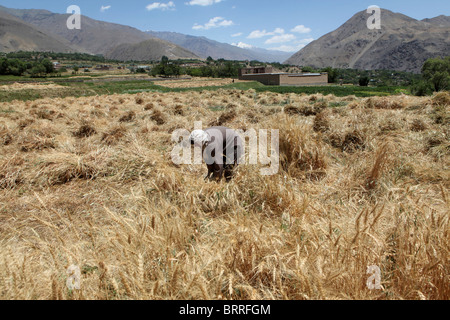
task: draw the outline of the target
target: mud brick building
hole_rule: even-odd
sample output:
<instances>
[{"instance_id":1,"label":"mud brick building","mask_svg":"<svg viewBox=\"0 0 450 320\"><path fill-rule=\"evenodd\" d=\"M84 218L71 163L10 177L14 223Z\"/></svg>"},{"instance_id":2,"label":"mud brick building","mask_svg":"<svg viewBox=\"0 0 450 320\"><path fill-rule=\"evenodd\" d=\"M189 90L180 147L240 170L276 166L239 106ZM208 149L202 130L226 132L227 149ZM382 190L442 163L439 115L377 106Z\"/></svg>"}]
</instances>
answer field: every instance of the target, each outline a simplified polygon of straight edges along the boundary
<instances>
[{"instance_id":1,"label":"mud brick building","mask_svg":"<svg viewBox=\"0 0 450 320\"><path fill-rule=\"evenodd\" d=\"M298 73L294 74L288 73L273 73L273 67L253 67L251 68L244 68L239 71L239 80L257 81L265 85L286 86L319 86L328 84L328 73Z\"/></svg>"}]
</instances>

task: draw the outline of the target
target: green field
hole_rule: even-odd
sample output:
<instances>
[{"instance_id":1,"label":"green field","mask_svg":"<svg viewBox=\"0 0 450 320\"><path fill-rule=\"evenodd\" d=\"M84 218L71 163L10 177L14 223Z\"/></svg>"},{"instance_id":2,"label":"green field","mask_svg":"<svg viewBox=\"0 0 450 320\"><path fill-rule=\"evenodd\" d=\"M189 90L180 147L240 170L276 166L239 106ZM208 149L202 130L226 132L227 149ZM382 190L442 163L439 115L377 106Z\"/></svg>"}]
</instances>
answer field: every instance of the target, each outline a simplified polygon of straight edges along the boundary
<instances>
[{"instance_id":1,"label":"green field","mask_svg":"<svg viewBox=\"0 0 450 320\"><path fill-rule=\"evenodd\" d=\"M64 88L53 90L35 90L31 89L16 91L8 91L0 90L0 101L5 102L16 100L24 101L35 100L41 98L53 98L58 97L62 98L71 96L75 97L118 94L133 94L141 92L176 92L197 91L227 89L247 90L253 89L257 92L274 92L278 93L315 94L319 93L325 95L332 94L339 97L354 95L358 97L383 96L387 96L402 93L409 94L409 90L405 87L369 87L347 86L334 86L300 87L265 86L258 82L238 83L217 87L183 88L169 88L157 85L157 82L153 82L146 80L135 80L131 81L116 81L94 82L57 82ZM2 77L0 80L15 80L8 76L8 79ZM23 82L23 77L19 79Z\"/></svg>"}]
</instances>

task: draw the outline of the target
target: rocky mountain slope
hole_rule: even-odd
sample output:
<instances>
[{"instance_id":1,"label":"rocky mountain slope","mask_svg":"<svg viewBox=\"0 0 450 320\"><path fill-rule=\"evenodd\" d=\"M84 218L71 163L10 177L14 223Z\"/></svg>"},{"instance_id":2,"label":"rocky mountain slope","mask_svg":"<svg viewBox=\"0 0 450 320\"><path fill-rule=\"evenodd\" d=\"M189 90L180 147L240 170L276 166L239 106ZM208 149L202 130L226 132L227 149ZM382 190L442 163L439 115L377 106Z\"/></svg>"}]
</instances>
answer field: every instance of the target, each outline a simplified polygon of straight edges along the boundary
<instances>
[{"instance_id":1,"label":"rocky mountain slope","mask_svg":"<svg viewBox=\"0 0 450 320\"><path fill-rule=\"evenodd\" d=\"M126 61L134 60L138 61L159 60L164 56L166 56L170 59L177 59L181 58L192 59L196 59L200 58L193 53L181 47L169 42L159 39L150 39L137 44L123 44L116 47L105 53L105 57L112 59Z\"/></svg>"},{"instance_id":2,"label":"rocky mountain slope","mask_svg":"<svg viewBox=\"0 0 450 320\"><path fill-rule=\"evenodd\" d=\"M0 10L13 15L29 24L44 30L47 34L57 36L67 40L71 46L79 51L94 54L104 54L119 45L126 43L135 44L151 38L152 37L139 30L131 27L92 19L86 16L82 15L81 20L82 26L80 30L71 30L67 28L67 20L70 14L57 14L46 10L24 9L11 9L0 6Z\"/></svg>"},{"instance_id":3,"label":"rocky mountain slope","mask_svg":"<svg viewBox=\"0 0 450 320\"><path fill-rule=\"evenodd\" d=\"M286 63L303 66L344 68L367 69L388 69L404 71L419 72L424 62L429 58L448 55L450 51L450 17L442 16L431 19L420 21L401 14L382 9L381 18L381 30L368 30L367 21L371 15L364 11L358 13L336 30L311 43L287 60Z\"/></svg>"},{"instance_id":4,"label":"rocky mountain slope","mask_svg":"<svg viewBox=\"0 0 450 320\"><path fill-rule=\"evenodd\" d=\"M21 50L26 51L46 51L69 52L73 52L75 51L65 39L58 39L31 25L15 17L4 12L0 11L0 52L12 52Z\"/></svg>"},{"instance_id":5,"label":"rocky mountain slope","mask_svg":"<svg viewBox=\"0 0 450 320\"><path fill-rule=\"evenodd\" d=\"M130 50L125 49L124 44L134 45L139 44L141 48L145 47L150 50L147 56L156 57L161 53L162 42L153 42L158 46L154 49L145 41L156 38L170 42L167 46L167 57L180 58L195 56L205 59L210 56L216 59L222 58L232 60L258 60L268 62L281 62L289 58L290 53L260 49L245 49L225 43L221 43L204 37L198 37L172 32L145 32L128 26L95 20L83 15L81 30L70 30L65 26L69 15L53 13L47 10L29 9L12 9L0 6L0 11L16 17L26 23L42 30L49 36L60 39L65 39L67 45L75 51L113 56L133 57ZM134 61L145 55L140 52L134 56ZM183 52L183 56L172 56L174 52ZM175 50L172 44L182 47ZM188 54L181 49L192 51Z\"/></svg>"}]
</instances>

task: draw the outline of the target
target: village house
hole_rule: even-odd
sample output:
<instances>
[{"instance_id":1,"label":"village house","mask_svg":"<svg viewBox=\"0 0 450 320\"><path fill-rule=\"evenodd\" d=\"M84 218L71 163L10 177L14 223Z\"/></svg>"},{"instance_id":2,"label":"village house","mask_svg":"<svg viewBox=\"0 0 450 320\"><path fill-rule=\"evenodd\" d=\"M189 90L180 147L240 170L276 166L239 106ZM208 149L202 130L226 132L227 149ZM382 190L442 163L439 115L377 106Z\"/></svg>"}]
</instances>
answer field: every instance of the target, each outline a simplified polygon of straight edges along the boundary
<instances>
[{"instance_id":1,"label":"village house","mask_svg":"<svg viewBox=\"0 0 450 320\"><path fill-rule=\"evenodd\" d=\"M252 67L240 69L239 74L239 80L257 81L265 85L286 86L320 86L328 84L328 73L274 73L272 67Z\"/></svg>"}]
</instances>

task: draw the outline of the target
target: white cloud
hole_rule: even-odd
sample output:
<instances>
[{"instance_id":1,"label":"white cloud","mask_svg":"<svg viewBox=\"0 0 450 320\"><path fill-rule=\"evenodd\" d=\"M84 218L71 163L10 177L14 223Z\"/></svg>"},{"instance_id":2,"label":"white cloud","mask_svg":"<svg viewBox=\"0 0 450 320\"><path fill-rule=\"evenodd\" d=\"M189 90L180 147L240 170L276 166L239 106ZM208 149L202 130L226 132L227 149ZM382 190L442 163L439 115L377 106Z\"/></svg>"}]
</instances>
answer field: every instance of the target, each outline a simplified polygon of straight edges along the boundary
<instances>
[{"instance_id":1,"label":"white cloud","mask_svg":"<svg viewBox=\"0 0 450 320\"><path fill-rule=\"evenodd\" d=\"M296 36L292 34L279 34L281 35L277 35L269 39L265 42L265 44L269 44L284 43L292 41L296 39Z\"/></svg>"},{"instance_id":2,"label":"white cloud","mask_svg":"<svg viewBox=\"0 0 450 320\"><path fill-rule=\"evenodd\" d=\"M287 52L296 52L302 49L305 45L292 46L286 45L281 45L283 46L270 48L267 50L273 50Z\"/></svg>"},{"instance_id":3,"label":"white cloud","mask_svg":"<svg viewBox=\"0 0 450 320\"><path fill-rule=\"evenodd\" d=\"M284 34L285 30L281 28L276 28L274 31L275 34Z\"/></svg>"},{"instance_id":4,"label":"white cloud","mask_svg":"<svg viewBox=\"0 0 450 320\"><path fill-rule=\"evenodd\" d=\"M301 44L308 44L314 41L316 39L312 38L305 38L307 39L303 39L296 41L296 43Z\"/></svg>"},{"instance_id":5,"label":"white cloud","mask_svg":"<svg viewBox=\"0 0 450 320\"><path fill-rule=\"evenodd\" d=\"M110 9L112 7L109 5L107 6L102 6L100 10L101 12L105 12L105 11Z\"/></svg>"},{"instance_id":6,"label":"white cloud","mask_svg":"<svg viewBox=\"0 0 450 320\"><path fill-rule=\"evenodd\" d=\"M158 9L163 11L170 10L174 10L175 5L173 1L169 1L171 2L165 3L155 2L151 4L147 5L146 9L149 11L156 10Z\"/></svg>"},{"instance_id":7,"label":"white cloud","mask_svg":"<svg viewBox=\"0 0 450 320\"><path fill-rule=\"evenodd\" d=\"M304 39L293 41L292 44L288 45L282 45L278 47L274 47L268 49L270 50L274 50L288 52L297 52L306 46L306 45L315 40L314 38L306 38L308 39Z\"/></svg>"},{"instance_id":8,"label":"white cloud","mask_svg":"<svg viewBox=\"0 0 450 320\"><path fill-rule=\"evenodd\" d=\"M250 49L254 48L254 46L241 42L237 43L232 43L232 45L240 48L246 49Z\"/></svg>"},{"instance_id":9,"label":"white cloud","mask_svg":"<svg viewBox=\"0 0 450 320\"><path fill-rule=\"evenodd\" d=\"M247 38L252 39L262 38L263 37L267 35L267 31L265 30L262 31L258 30L254 30L256 31L252 31Z\"/></svg>"},{"instance_id":10,"label":"white cloud","mask_svg":"<svg viewBox=\"0 0 450 320\"><path fill-rule=\"evenodd\" d=\"M208 30L212 28L225 27L226 27L234 25L233 21L224 19L223 17L215 17L211 19L206 24L202 25L200 25L196 23L192 28L195 30Z\"/></svg>"},{"instance_id":11,"label":"white cloud","mask_svg":"<svg viewBox=\"0 0 450 320\"><path fill-rule=\"evenodd\" d=\"M231 37L238 37L243 35L243 33L241 32L233 34L232 33Z\"/></svg>"},{"instance_id":12,"label":"white cloud","mask_svg":"<svg viewBox=\"0 0 450 320\"><path fill-rule=\"evenodd\" d=\"M311 32L312 31L311 28L306 27L303 25L299 25L295 27L296 28L291 29L291 33L292 32L303 34L306 34Z\"/></svg>"},{"instance_id":13,"label":"white cloud","mask_svg":"<svg viewBox=\"0 0 450 320\"><path fill-rule=\"evenodd\" d=\"M296 35L292 34L293 33L297 33L304 34L309 33L313 30L302 25L299 25L291 29L291 33L287 33L281 28L276 28L273 32L268 32L266 29L262 30L255 30L249 34L248 39L256 39L266 37L271 37L264 42L268 45L275 44L284 44L277 47L271 48L268 50L275 50L289 52L294 52L298 51L316 39L311 38L303 39L297 39Z\"/></svg>"},{"instance_id":14,"label":"white cloud","mask_svg":"<svg viewBox=\"0 0 450 320\"><path fill-rule=\"evenodd\" d=\"M224 0L192 0L184 4L193 6L195 5L204 6L209 6L218 3L222 2Z\"/></svg>"},{"instance_id":15,"label":"white cloud","mask_svg":"<svg viewBox=\"0 0 450 320\"><path fill-rule=\"evenodd\" d=\"M251 39L255 39L264 37L269 36L273 36L276 34L282 34L286 31L285 30L281 28L277 28L272 32L267 32L265 29L261 31L260 30L256 30L250 33L250 35L246 38Z\"/></svg>"}]
</instances>

